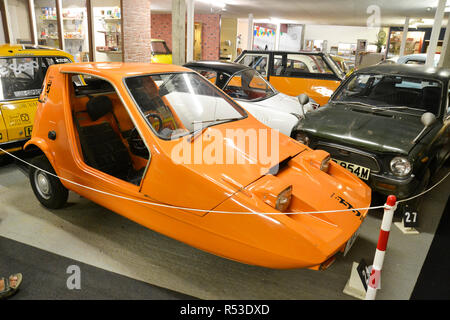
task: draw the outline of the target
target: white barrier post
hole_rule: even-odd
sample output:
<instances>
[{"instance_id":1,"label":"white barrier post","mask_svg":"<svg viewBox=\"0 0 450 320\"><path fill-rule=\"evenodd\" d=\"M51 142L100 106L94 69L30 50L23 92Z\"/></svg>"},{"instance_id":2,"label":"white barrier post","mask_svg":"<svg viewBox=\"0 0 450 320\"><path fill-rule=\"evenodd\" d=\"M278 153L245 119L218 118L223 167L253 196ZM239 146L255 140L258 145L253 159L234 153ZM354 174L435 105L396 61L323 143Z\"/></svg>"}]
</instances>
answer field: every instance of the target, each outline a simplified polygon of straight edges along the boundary
<instances>
[{"instance_id":1,"label":"white barrier post","mask_svg":"<svg viewBox=\"0 0 450 320\"><path fill-rule=\"evenodd\" d=\"M392 223L393 217L396 207L396 197L392 195L387 197L387 201L385 205L383 218L376 251L370 276L366 295L364 300L375 300L377 289L378 289L380 280L382 267L384 260L385 253L388 241L389 234Z\"/></svg>"}]
</instances>

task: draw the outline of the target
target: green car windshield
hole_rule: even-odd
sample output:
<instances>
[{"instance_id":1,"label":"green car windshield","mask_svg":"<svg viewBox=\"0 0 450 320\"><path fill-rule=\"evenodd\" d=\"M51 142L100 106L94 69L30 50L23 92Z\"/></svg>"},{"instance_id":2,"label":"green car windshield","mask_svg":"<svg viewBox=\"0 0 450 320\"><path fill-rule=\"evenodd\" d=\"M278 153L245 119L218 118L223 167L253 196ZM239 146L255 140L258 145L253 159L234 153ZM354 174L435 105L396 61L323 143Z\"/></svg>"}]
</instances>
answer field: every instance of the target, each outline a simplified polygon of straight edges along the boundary
<instances>
[{"instance_id":1,"label":"green car windshield","mask_svg":"<svg viewBox=\"0 0 450 320\"><path fill-rule=\"evenodd\" d=\"M374 74L357 74L353 78L340 88L331 101L333 103L352 104L370 108L373 110L384 110L407 111L419 113L430 112L438 116L441 104L442 86L440 82L436 81L402 76L398 76Z\"/></svg>"}]
</instances>

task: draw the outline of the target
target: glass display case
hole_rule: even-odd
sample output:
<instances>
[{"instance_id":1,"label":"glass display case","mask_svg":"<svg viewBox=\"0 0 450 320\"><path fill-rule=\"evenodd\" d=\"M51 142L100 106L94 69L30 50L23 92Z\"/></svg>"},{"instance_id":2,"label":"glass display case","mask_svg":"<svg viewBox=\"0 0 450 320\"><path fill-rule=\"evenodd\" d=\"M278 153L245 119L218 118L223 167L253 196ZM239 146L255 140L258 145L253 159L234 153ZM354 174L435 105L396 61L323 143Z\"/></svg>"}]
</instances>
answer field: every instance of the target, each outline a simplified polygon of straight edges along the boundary
<instances>
[{"instance_id":1,"label":"glass display case","mask_svg":"<svg viewBox=\"0 0 450 320\"><path fill-rule=\"evenodd\" d=\"M57 13L56 8L56 4L55 0L35 0L35 8L36 28L38 44L41 45L57 48L60 48L60 41L58 31Z\"/></svg>"},{"instance_id":2,"label":"glass display case","mask_svg":"<svg viewBox=\"0 0 450 320\"><path fill-rule=\"evenodd\" d=\"M6 42L22 44L35 44L61 49L71 54L76 62L91 61L123 61L122 36L122 25L121 0L10 0L4 2L0 0L1 15L0 26L0 43Z\"/></svg>"},{"instance_id":3,"label":"glass display case","mask_svg":"<svg viewBox=\"0 0 450 320\"><path fill-rule=\"evenodd\" d=\"M63 47L65 51L70 53L74 58L76 62L85 61L89 61L89 45L86 0L62 0L62 11L63 29L64 45Z\"/></svg>"},{"instance_id":4,"label":"glass display case","mask_svg":"<svg viewBox=\"0 0 450 320\"><path fill-rule=\"evenodd\" d=\"M93 2L93 27L94 39L95 61L122 61L122 38L121 34L122 30L122 20L120 8L120 0L112 0L107 2L110 6L95 6L96 2ZM102 1L103 5L106 3Z\"/></svg>"},{"instance_id":5,"label":"glass display case","mask_svg":"<svg viewBox=\"0 0 450 320\"><path fill-rule=\"evenodd\" d=\"M425 32L421 31L408 31L405 46L405 55L417 53L422 53L422 46L424 46L424 42ZM403 35L403 31L394 31L390 33L389 52L389 56L398 56L400 53L401 44Z\"/></svg>"}]
</instances>

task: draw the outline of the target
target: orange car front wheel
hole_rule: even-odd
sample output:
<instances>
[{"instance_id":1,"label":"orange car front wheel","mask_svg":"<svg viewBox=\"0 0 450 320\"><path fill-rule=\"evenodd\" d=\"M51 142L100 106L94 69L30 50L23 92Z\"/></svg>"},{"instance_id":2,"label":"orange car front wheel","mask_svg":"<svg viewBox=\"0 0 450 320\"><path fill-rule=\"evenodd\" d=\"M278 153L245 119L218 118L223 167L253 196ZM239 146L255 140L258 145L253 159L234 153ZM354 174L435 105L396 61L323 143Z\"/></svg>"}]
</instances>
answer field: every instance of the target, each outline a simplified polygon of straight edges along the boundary
<instances>
[{"instance_id":1,"label":"orange car front wheel","mask_svg":"<svg viewBox=\"0 0 450 320\"><path fill-rule=\"evenodd\" d=\"M55 174L55 171L45 156L44 154L35 158L31 162L31 164L46 171L45 172L34 167L30 167L29 174L30 183L34 193L42 205L50 209L57 209L61 208L66 204L68 197L68 191L62 184L58 178L47 173Z\"/></svg>"}]
</instances>

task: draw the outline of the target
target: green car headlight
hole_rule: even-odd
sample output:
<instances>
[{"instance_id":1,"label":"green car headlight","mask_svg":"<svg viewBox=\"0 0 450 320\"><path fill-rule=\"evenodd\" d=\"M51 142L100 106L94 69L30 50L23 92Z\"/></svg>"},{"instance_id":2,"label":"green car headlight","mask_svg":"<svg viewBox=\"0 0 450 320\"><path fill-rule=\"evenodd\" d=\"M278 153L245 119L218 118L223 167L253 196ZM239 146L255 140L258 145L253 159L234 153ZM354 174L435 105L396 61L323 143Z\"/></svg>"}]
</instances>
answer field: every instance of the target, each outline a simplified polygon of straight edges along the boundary
<instances>
[{"instance_id":1,"label":"green car headlight","mask_svg":"<svg viewBox=\"0 0 450 320\"><path fill-rule=\"evenodd\" d=\"M310 139L307 134L306 134L302 132L298 132L294 134L294 139L303 144L309 147Z\"/></svg>"},{"instance_id":2,"label":"green car headlight","mask_svg":"<svg viewBox=\"0 0 450 320\"><path fill-rule=\"evenodd\" d=\"M391 160L390 165L391 171L397 176L404 176L408 175L411 171L412 170L412 166L410 162L407 158L401 157L395 157Z\"/></svg>"}]
</instances>

